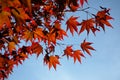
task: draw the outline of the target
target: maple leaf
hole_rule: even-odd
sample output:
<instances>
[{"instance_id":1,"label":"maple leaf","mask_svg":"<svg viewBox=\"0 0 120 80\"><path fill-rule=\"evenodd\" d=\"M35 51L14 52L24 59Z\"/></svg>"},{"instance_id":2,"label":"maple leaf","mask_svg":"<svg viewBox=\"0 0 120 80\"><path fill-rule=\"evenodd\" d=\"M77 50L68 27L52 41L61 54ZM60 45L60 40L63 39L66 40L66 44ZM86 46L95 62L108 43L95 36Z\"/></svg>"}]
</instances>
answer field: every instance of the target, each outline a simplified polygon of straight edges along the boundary
<instances>
[{"instance_id":1,"label":"maple leaf","mask_svg":"<svg viewBox=\"0 0 120 80\"><path fill-rule=\"evenodd\" d=\"M34 33L34 38L40 40L42 39L46 39L46 37L43 32L42 28L37 28L33 31Z\"/></svg>"},{"instance_id":2,"label":"maple leaf","mask_svg":"<svg viewBox=\"0 0 120 80\"><path fill-rule=\"evenodd\" d=\"M30 18L25 12L23 9L24 8L18 8L16 9L12 9L11 11L13 15L13 16L15 19L17 23L17 25L24 25L22 24L26 25L25 20L30 19Z\"/></svg>"},{"instance_id":3,"label":"maple leaf","mask_svg":"<svg viewBox=\"0 0 120 80\"><path fill-rule=\"evenodd\" d=\"M94 43L88 42L87 43L85 39L82 44L81 42L81 47L83 51L85 51L90 55L91 55L90 50L96 50L91 46L90 45Z\"/></svg>"},{"instance_id":4,"label":"maple leaf","mask_svg":"<svg viewBox=\"0 0 120 80\"><path fill-rule=\"evenodd\" d=\"M76 20L78 17L74 17L72 16L67 20L66 25L67 23L67 29L66 30L70 29L70 31L72 34L72 36L74 31L78 32L78 30L77 26L81 24Z\"/></svg>"},{"instance_id":5,"label":"maple leaf","mask_svg":"<svg viewBox=\"0 0 120 80\"><path fill-rule=\"evenodd\" d=\"M82 50L75 50L72 55L72 56L74 60L74 64L76 61L77 59L81 64L81 57L85 57L81 51Z\"/></svg>"},{"instance_id":6,"label":"maple leaf","mask_svg":"<svg viewBox=\"0 0 120 80\"><path fill-rule=\"evenodd\" d=\"M63 36L68 36L64 30L63 29L59 29L56 34L57 38L57 39L61 40L65 37Z\"/></svg>"},{"instance_id":7,"label":"maple leaf","mask_svg":"<svg viewBox=\"0 0 120 80\"><path fill-rule=\"evenodd\" d=\"M15 42L9 42L8 44L8 48L9 52L11 52L16 49Z\"/></svg>"},{"instance_id":8,"label":"maple leaf","mask_svg":"<svg viewBox=\"0 0 120 80\"><path fill-rule=\"evenodd\" d=\"M80 0L80 3L83 8L83 6L84 2L88 3L88 0Z\"/></svg>"},{"instance_id":9,"label":"maple leaf","mask_svg":"<svg viewBox=\"0 0 120 80\"><path fill-rule=\"evenodd\" d=\"M72 57L73 51L72 46L67 46L65 50L64 51L63 57L64 56L66 55L68 60L70 56L71 57Z\"/></svg>"},{"instance_id":10,"label":"maple leaf","mask_svg":"<svg viewBox=\"0 0 120 80\"><path fill-rule=\"evenodd\" d=\"M81 25L81 28L79 34L81 34L85 29L87 32L88 35L90 31L91 30L95 35L95 31L99 29L95 28L94 27L95 22L93 18L89 18L91 19L84 20L82 21L80 25Z\"/></svg>"},{"instance_id":11,"label":"maple leaf","mask_svg":"<svg viewBox=\"0 0 120 80\"><path fill-rule=\"evenodd\" d=\"M56 36L56 38L60 40L63 39L64 36L67 36L67 34L62 28L61 30L61 25L59 21L57 20L56 20L54 25L55 27L54 32L55 30Z\"/></svg>"},{"instance_id":12,"label":"maple leaf","mask_svg":"<svg viewBox=\"0 0 120 80\"><path fill-rule=\"evenodd\" d=\"M114 19L108 14L110 9L105 9L101 11L98 11L95 17L96 26L100 26L105 32L105 25L109 27L113 27L112 26L109 22L108 20Z\"/></svg>"},{"instance_id":13,"label":"maple leaf","mask_svg":"<svg viewBox=\"0 0 120 80\"><path fill-rule=\"evenodd\" d=\"M27 30L23 32L23 34L22 38L26 40L26 41L30 40L31 42L33 38L33 32L32 32L28 30Z\"/></svg>"},{"instance_id":14,"label":"maple leaf","mask_svg":"<svg viewBox=\"0 0 120 80\"><path fill-rule=\"evenodd\" d=\"M60 66L60 63L58 59L60 59L56 56L50 56L49 61L50 59L48 66L49 64L49 70L53 65L54 69L56 69L56 65L59 64Z\"/></svg>"},{"instance_id":15,"label":"maple leaf","mask_svg":"<svg viewBox=\"0 0 120 80\"><path fill-rule=\"evenodd\" d=\"M48 45L50 45L50 43L56 44L56 33L52 33L52 31L49 31L51 32L47 34Z\"/></svg>"},{"instance_id":16,"label":"maple leaf","mask_svg":"<svg viewBox=\"0 0 120 80\"><path fill-rule=\"evenodd\" d=\"M19 40L18 37L19 36L14 36L13 39L16 44L21 42Z\"/></svg>"},{"instance_id":17,"label":"maple leaf","mask_svg":"<svg viewBox=\"0 0 120 80\"><path fill-rule=\"evenodd\" d=\"M43 47L37 42L33 42L31 48L32 52L38 55L37 56L37 58L40 54L41 53L43 52Z\"/></svg>"},{"instance_id":18,"label":"maple leaf","mask_svg":"<svg viewBox=\"0 0 120 80\"><path fill-rule=\"evenodd\" d=\"M56 71L56 66L59 65L60 65L59 58L59 57L55 55L56 56L50 55L52 56L48 56L47 53L44 58L44 63L48 65L49 69L51 69L52 65Z\"/></svg>"},{"instance_id":19,"label":"maple leaf","mask_svg":"<svg viewBox=\"0 0 120 80\"><path fill-rule=\"evenodd\" d=\"M11 15L9 12L3 11L1 12L0 13L0 31L2 29L5 24L9 29L11 27L10 18L9 18Z\"/></svg>"}]
</instances>

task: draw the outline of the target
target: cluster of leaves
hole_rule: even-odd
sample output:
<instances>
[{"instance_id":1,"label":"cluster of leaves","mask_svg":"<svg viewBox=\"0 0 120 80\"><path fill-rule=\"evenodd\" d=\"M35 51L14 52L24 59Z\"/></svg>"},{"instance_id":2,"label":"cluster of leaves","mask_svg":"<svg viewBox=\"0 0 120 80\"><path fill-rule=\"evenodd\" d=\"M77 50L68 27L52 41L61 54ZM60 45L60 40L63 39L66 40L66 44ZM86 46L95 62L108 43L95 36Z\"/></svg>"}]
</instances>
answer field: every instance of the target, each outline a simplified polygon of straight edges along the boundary
<instances>
[{"instance_id":1,"label":"cluster of leaves","mask_svg":"<svg viewBox=\"0 0 120 80\"><path fill-rule=\"evenodd\" d=\"M54 53L55 51L55 47L57 46L58 42L64 40L64 36L69 37L70 34L66 33L69 29L72 36L74 36L74 32L77 32L78 35L85 31L86 30L88 35L91 30L95 35L95 31L100 31L100 27L101 28L105 31L105 26L112 27L112 26L109 22L109 20L114 19L110 16L109 11L110 9L105 8L101 7L101 10L94 14L87 11L88 8L84 9L83 7L84 3L88 3L88 1L86 0L0 0L0 80L4 80L6 78L12 73L14 66L19 66L17 65L22 64L24 60L28 58L29 55L36 54L37 58L42 52L44 57L44 61L43 62L47 65L48 65L49 69L53 66L55 70L57 65L60 65L60 60L59 62L60 57L67 56L68 59L69 57L73 58L75 63L77 59L80 63L81 61L81 57L85 57L83 53L84 52L89 53L87 54L91 55L90 50L95 50L91 45L92 43L85 40L80 44L81 49L77 50L74 50L72 46L64 45L67 47L63 50L64 52L62 56ZM61 23L66 20L65 15L68 12L74 12L77 11L82 11L86 13L86 14L90 13L91 18L86 19L81 22L80 22L76 20L80 17L71 16L66 22L67 27L66 25L63 30ZM28 45L30 46L22 45L22 41L31 43ZM45 43L42 46L41 43ZM80 27L80 31L78 31L79 29Z\"/></svg>"}]
</instances>

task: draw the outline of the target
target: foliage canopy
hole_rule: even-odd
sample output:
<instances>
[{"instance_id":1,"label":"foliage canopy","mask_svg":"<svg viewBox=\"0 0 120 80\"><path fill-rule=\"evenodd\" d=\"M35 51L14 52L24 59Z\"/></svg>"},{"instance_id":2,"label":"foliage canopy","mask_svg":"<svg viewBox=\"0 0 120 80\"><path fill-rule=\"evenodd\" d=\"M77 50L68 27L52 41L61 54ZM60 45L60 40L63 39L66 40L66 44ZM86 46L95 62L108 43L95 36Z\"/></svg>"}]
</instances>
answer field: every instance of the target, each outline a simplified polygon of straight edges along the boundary
<instances>
[{"instance_id":1,"label":"foliage canopy","mask_svg":"<svg viewBox=\"0 0 120 80\"><path fill-rule=\"evenodd\" d=\"M75 45L66 45L59 42L59 41L63 41L66 36L68 39L71 34L74 38L75 31L79 36L85 31L86 31L88 36L89 35L91 31L94 35L96 35L96 31L100 31L102 29L104 32L106 26L111 27L113 26L109 23L109 20L113 19L110 15L109 11L111 10L100 6L100 10L99 10L95 13L91 13L89 9L92 7L85 7L84 9L84 4L88 5L88 0L0 0L0 80L4 80L6 78L12 73L14 66L18 66L18 65L23 63L23 61L27 59L29 55L35 54L38 56L37 57L43 53L42 56L44 56L43 63L49 66L49 70L52 66L55 70L58 64L59 65L60 65L60 61L58 60L62 58L60 57L66 56L68 59L73 57L74 63L77 61L81 63L81 57L85 57L84 52L85 52L90 55L91 55L90 49L91 50L96 50L91 46L92 42L88 42L85 38L80 44L80 49L75 50L73 47ZM70 18L66 20L65 15L66 14L71 12L75 13L76 11L80 12L84 12L84 14L88 14L87 15L86 19L82 19L82 22L77 20L81 17L72 16L72 13L71 14ZM58 54L54 53L55 51L56 46L60 46L61 45L65 47L63 50L62 56ZM23 45L22 41L23 41L30 44L28 45ZM64 24L65 28L62 24L63 20L66 24L66 27Z\"/></svg>"}]
</instances>

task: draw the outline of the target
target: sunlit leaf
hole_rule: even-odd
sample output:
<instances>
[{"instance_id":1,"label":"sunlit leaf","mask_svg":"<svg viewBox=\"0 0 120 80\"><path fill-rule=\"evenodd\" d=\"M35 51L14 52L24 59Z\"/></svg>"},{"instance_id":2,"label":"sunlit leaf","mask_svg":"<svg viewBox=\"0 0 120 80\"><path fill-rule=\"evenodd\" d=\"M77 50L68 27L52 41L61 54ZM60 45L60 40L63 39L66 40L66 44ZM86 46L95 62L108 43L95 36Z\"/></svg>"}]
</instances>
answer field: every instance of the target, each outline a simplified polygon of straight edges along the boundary
<instances>
[{"instance_id":1,"label":"sunlit leaf","mask_svg":"<svg viewBox=\"0 0 120 80\"><path fill-rule=\"evenodd\" d=\"M11 52L16 49L15 42L9 42L8 45L8 50Z\"/></svg>"},{"instance_id":2,"label":"sunlit leaf","mask_svg":"<svg viewBox=\"0 0 120 80\"><path fill-rule=\"evenodd\" d=\"M97 20L95 21L97 26L100 26L105 32L105 25L109 27L113 27L112 26L109 22L108 20L114 19L108 14L110 9L103 9L105 10L98 11L95 18Z\"/></svg>"},{"instance_id":3,"label":"sunlit leaf","mask_svg":"<svg viewBox=\"0 0 120 80\"><path fill-rule=\"evenodd\" d=\"M90 55L91 55L90 50L96 50L91 46L90 45L94 43L88 42L87 43L85 39L81 44L81 46L82 50L86 52Z\"/></svg>"},{"instance_id":4,"label":"sunlit leaf","mask_svg":"<svg viewBox=\"0 0 120 80\"><path fill-rule=\"evenodd\" d=\"M78 32L78 28L77 28L79 24L80 26L80 24L77 20L78 17L74 17L72 16L67 20L66 25L67 23L67 30L70 29L70 31L72 34L72 36L74 31Z\"/></svg>"},{"instance_id":5,"label":"sunlit leaf","mask_svg":"<svg viewBox=\"0 0 120 80\"><path fill-rule=\"evenodd\" d=\"M33 53L37 54L37 58L43 51L43 47L37 42L33 42L31 48L31 49Z\"/></svg>"},{"instance_id":6,"label":"sunlit leaf","mask_svg":"<svg viewBox=\"0 0 120 80\"><path fill-rule=\"evenodd\" d=\"M26 41L30 41L28 40L32 41L33 37L33 32L32 32L28 30L27 30L23 32L23 34L22 38L26 40Z\"/></svg>"},{"instance_id":7,"label":"sunlit leaf","mask_svg":"<svg viewBox=\"0 0 120 80\"><path fill-rule=\"evenodd\" d=\"M94 27L95 23L94 19L92 17L91 19L85 20L84 19L81 23L81 28L79 34L80 34L84 31L86 30L87 32L88 35L90 31L91 30L95 35L95 31L98 30L98 29Z\"/></svg>"},{"instance_id":8,"label":"sunlit leaf","mask_svg":"<svg viewBox=\"0 0 120 80\"><path fill-rule=\"evenodd\" d=\"M74 60L74 64L76 61L77 59L81 64L81 57L85 57L81 51L82 50L75 50L72 55L72 56Z\"/></svg>"},{"instance_id":9,"label":"sunlit leaf","mask_svg":"<svg viewBox=\"0 0 120 80\"><path fill-rule=\"evenodd\" d=\"M63 56L67 56L68 60L70 56L71 57L72 57L73 51L72 46L67 46L65 50L64 49L64 53Z\"/></svg>"},{"instance_id":10,"label":"sunlit leaf","mask_svg":"<svg viewBox=\"0 0 120 80\"><path fill-rule=\"evenodd\" d=\"M44 63L48 65L49 69L53 66L56 71L56 66L59 65L60 65L59 58L56 56L45 56L44 61Z\"/></svg>"},{"instance_id":11,"label":"sunlit leaf","mask_svg":"<svg viewBox=\"0 0 120 80\"><path fill-rule=\"evenodd\" d=\"M9 29L11 27L10 18L9 18L11 15L9 12L3 11L1 12L0 13L0 31L3 27L4 26L6 25Z\"/></svg>"}]
</instances>

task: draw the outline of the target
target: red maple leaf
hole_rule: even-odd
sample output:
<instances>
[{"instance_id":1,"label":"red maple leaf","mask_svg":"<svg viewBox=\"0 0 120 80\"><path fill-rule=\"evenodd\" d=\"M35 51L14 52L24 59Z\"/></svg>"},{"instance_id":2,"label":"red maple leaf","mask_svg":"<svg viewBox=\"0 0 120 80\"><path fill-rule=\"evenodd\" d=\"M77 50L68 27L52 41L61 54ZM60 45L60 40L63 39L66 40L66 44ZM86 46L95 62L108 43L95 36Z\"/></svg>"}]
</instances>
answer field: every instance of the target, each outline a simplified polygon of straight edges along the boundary
<instances>
[{"instance_id":1,"label":"red maple leaf","mask_svg":"<svg viewBox=\"0 0 120 80\"><path fill-rule=\"evenodd\" d=\"M72 46L67 46L65 50L64 51L63 57L64 56L66 55L69 60L69 57L72 57L73 51Z\"/></svg>"},{"instance_id":2,"label":"red maple leaf","mask_svg":"<svg viewBox=\"0 0 120 80\"><path fill-rule=\"evenodd\" d=\"M59 58L59 57L55 55L56 56L51 55L51 56L46 55L44 58L44 63L48 65L49 69L53 66L56 71L56 66L59 65L60 65Z\"/></svg>"},{"instance_id":3,"label":"red maple leaf","mask_svg":"<svg viewBox=\"0 0 120 80\"><path fill-rule=\"evenodd\" d=\"M37 56L37 57L42 53L43 49L43 47L37 42L33 42L31 48L32 52L38 55Z\"/></svg>"},{"instance_id":4,"label":"red maple leaf","mask_svg":"<svg viewBox=\"0 0 120 80\"><path fill-rule=\"evenodd\" d=\"M90 45L94 43L88 42L87 43L85 39L82 44L81 42L81 47L83 51L85 51L90 55L91 55L90 50L96 50L91 46Z\"/></svg>"},{"instance_id":5,"label":"red maple leaf","mask_svg":"<svg viewBox=\"0 0 120 80\"><path fill-rule=\"evenodd\" d=\"M81 51L82 50L75 50L72 55L72 56L74 60L74 64L76 61L77 59L81 64L81 57L85 57Z\"/></svg>"},{"instance_id":6,"label":"red maple leaf","mask_svg":"<svg viewBox=\"0 0 120 80\"><path fill-rule=\"evenodd\" d=\"M70 29L70 31L72 34L72 36L74 31L78 32L78 30L77 26L81 24L76 20L78 17L74 17L72 16L67 20L66 25L67 23L67 29L66 30Z\"/></svg>"},{"instance_id":7,"label":"red maple leaf","mask_svg":"<svg viewBox=\"0 0 120 80\"><path fill-rule=\"evenodd\" d=\"M81 29L79 33L79 34L83 32L85 29L87 32L88 35L90 31L91 30L95 35L95 31L98 29L94 28L94 26L95 22L93 18L89 18L91 19L83 20L81 23Z\"/></svg>"},{"instance_id":8,"label":"red maple leaf","mask_svg":"<svg viewBox=\"0 0 120 80\"><path fill-rule=\"evenodd\" d=\"M105 9L101 11L98 11L95 17L96 26L100 26L105 32L105 25L109 27L112 27L112 25L110 24L108 20L114 19L109 15L109 10L111 9Z\"/></svg>"}]
</instances>

